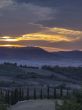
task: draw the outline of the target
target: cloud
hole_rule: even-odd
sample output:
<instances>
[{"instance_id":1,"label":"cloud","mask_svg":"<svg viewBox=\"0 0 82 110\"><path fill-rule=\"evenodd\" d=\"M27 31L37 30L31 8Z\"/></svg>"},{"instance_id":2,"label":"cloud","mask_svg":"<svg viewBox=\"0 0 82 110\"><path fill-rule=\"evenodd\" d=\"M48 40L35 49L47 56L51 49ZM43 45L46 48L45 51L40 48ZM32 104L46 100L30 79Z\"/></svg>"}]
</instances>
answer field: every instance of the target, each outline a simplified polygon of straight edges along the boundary
<instances>
[{"instance_id":1,"label":"cloud","mask_svg":"<svg viewBox=\"0 0 82 110\"><path fill-rule=\"evenodd\" d=\"M55 7L61 7L64 6L62 7L66 6L66 7L70 5L70 7L74 5L75 6L79 6L77 5L81 6L82 0L12 0L15 1L17 3L28 3L26 4L30 3L42 6Z\"/></svg>"},{"instance_id":2,"label":"cloud","mask_svg":"<svg viewBox=\"0 0 82 110\"><path fill-rule=\"evenodd\" d=\"M13 4L13 1L11 0L1 0L0 3L0 8L8 7L9 6Z\"/></svg>"},{"instance_id":3,"label":"cloud","mask_svg":"<svg viewBox=\"0 0 82 110\"><path fill-rule=\"evenodd\" d=\"M37 29L40 28L36 23L40 21L48 20L53 19L52 15L53 13L52 9L47 7L43 7L35 5L28 3L30 4L20 4L22 5L14 4L15 3L11 4L10 5L9 7L5 7L0 10L0 29L1 33L5 34L6 35L20 35L22 34L31 32L35 30L39 30ZM4 5L4 2L3 3Z\"/></svg>"},{"instance_id":4,"label":"cloud","mask_svg":"<svg viewBox=\"0 0 82 110\"><path fill-rule=\"evenodd\" d=\"M81 13L82 7L82 0L1 0L0 3L0 34L1 32L0 39L0 44L3 45L13 45L17 46L18 45L27 46L31 44L32 45L38 46L46 48L60 49L82 49L82 11Z\"/></svg>"},{"instance_id":5,"label":"cloud","mask_svg":"<svg viewBox=\"0 0 82 110\"><path fill-rule=\"evenodd\" d=\"M2 36L2 38L0 38L0 42L1 40L0 44L6 45L4 44L10 45L14 45L14 46L18 45L23 46L29 46L31 45L45 48L46 49L52 48L52 50L66 50L66 49L68 50L73 49L71 50L75 49L74 50L78 49L82 49L82 31L71 30L62 28L52 28L44 27L43 29L38 32L34 33L25 34L20 37L14 37L16 38L12 37L14 38L7 36Z\"/></svg>"},{"instance_id":6,"label":"cloud","mask_svg":"<svg viewBox=\"0 0 82 110\"><path fill-rule=\"evenodd\" d=\"M20 5L21 4L26 4L30 3L43 7L48 7L53 9L53 11L54 13L56 9L57 12L55 16L54 14L52 15L54 19L48 20L47 19L43 21L39 22L40 23L44 25L44 26L53 27L61 27L71 29L82 30L82 22L81 24L82 18L82 12L81 14L82 6L82 0L13 0Z\"/></svg>"},{"instance_id":7,"label":"cloud","mask_svg":"<svg viewBox=\"0 0 82 110\"><path fill-rule=\"evenodd\" d=\"M30 25L29 23L40 24L44 26L45 27L59 27L71 29L82 30L82 25L81 21L82 17L81 10L82 10L81 3L82 5L82 0L49 0L2 0L4 1L0 1L0 5L2 8L0 10L0 29L1 33L5 34L6 35L12 35L16 36L17 35L21 35L25 33L34 32L35 29L37 29L37 26Z\"/></svg>"},{"instance_id":8,"label":"cloud","mask_svg":"<svg viewBox=\"0 0 82 110\"><path fill-rule=\"evenodd\" d=\"M53 28L43 27L42 25L40 26L39 24L40 28L43 28L41 30L33 33L30 33L15 37L10 36L12 37L8 36L2 36L1 38L2 40L6 39L5 40L13 41L17 41L26 40L24 41L29 40L43 40L53 42L65 41L69 42L76 41L80 39L81 39L82 35L82 31L68 30L69 29L59 28L55 28L57 27Z\"/></svg>"},{"instance_id":9,"label":"cloud","mask_svg":"<svg viewBox=\"0 0 82 110\"><path fill-rule=\"evenodd\" d=\"M54 27L54 26L59 27L67 28L71 29L82 30L82 22L81 24L82 18L82 11L81 13L82 7L82 0L14 0L16 3L21 4L26 3L26 4L30 3L35 4L39 6L49 7L53 9L54 12L55 9L59 11L58 12L56 15L56 19L50 20L46 20L39 23L41 23L46 26L51 27L49 26ZM53 15L54 17L54 14Z\"/></svg>"}]
</instances>

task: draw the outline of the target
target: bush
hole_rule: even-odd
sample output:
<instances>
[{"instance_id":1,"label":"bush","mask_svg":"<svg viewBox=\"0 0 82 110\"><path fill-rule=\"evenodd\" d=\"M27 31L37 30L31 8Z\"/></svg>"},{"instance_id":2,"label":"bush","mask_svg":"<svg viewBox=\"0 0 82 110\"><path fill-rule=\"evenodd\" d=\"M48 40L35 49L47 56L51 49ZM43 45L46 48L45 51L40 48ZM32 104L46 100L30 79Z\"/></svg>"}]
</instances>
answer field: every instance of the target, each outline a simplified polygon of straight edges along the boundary
<instances>
[{"instance_id":1,"label":"bush","mask_svg":"<svg viewBox=\"0 0 82 110\"><path fill-rule=\"evenodd\" d=\"M7 105L4 104L0 104L0 110L7 110Z\"/></svg>"},{"instance_id":2,"label":"bush","mask_svg":"<svg viewBox=\"0 0 82 110\"><path fill-rule=\"evenodd\" d=\"M80 103L75 102L77 101L68 100L70 101L65 101L64 100L63 105L58 105L57 110L82 110L82 104Z\"/></svg>"},{"instance_id":3,"label":"bush","mask_svg":"<svg viewBox=\"0 0 82 110\"><path fill-rule=\"evenodd\" d=\"M63 105L58 105L60 104L56 103L56 110L82 110L82 91L78 92L76 92L72 95L74 96L70 96L72 97L68 100L64 100L62 104Z\"/></svg>"}]
</instances>

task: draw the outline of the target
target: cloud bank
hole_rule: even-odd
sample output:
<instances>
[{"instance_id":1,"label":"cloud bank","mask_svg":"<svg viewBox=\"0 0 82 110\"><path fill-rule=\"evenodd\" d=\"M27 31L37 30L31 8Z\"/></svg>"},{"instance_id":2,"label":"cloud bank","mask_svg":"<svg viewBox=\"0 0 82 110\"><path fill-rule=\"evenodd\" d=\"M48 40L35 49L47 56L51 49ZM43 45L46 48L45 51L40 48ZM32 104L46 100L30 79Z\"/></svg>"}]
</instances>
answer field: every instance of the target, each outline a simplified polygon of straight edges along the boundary
<instances>
[{"instance_id":1,"label":"cloud bank","mask_svg":"<svg viewBox=\"0 0 82 110\"><path fill-rule=\"evenodd\" d=\"M81 14L82 6L82 0L4 0L0 1L0 46L11 46L13 45L17 47L24 46L30 46L28 45L38 46L49 50L71 50L75 49L82 50L82 12Z\"/></svg>"}]
</instances>

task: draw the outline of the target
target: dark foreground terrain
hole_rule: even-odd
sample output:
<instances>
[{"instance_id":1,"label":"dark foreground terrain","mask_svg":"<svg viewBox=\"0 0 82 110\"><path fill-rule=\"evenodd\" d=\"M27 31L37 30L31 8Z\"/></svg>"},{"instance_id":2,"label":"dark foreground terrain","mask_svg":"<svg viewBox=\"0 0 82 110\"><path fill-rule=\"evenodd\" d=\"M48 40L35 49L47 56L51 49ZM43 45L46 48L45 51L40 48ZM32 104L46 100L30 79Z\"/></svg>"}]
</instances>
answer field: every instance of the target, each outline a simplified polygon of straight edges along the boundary
<instances>
[{"instance_id":1,"label":"dark foreground terrain","mask_svg":"<svg viewBox=\"0 0 82 110\"><path fill-rule=\"evenodd\" d=\"M53 67L48 66L36 67L29 67L25 65L19 65L19 66L15 63L3 63L5 64L0 64L0 110L7 110L6 108L13 110L21 110L25 109L34 110L34 108L39 110L38 108L42 107L41 110L47 109L52 110L50 109L55 110L53 109L59 110L63 110L63 106L65 107L69 106L73 107L76 106L80 107L79 103L78 103L80 95L81 94L77 94L78 100L77 99L75 103L75 98L73 100L73 95L79 92L81 90L82 80L82 67L61 67L57 66ZM57 99L61 100L62 98L64 102L64 98L65 98L67 102L66 103L62 103L63 105L61 106L56 104L55 100ZM56 106L60 106L60 109L57 109L56 108ZM70 101L74 101L74 102L69 103ZM44 105L45 98L46 100L45 104ZM29 100L28 102L24 100ZM74 105L72 104L76 104L77 105ZM14 106L9 106L12 105ZM82 109L77 109L80 110ZM33 99L35 100L31 100ZM46 107L45 105L46 103ZM65 109L67 110L67 108ZM78 92L77 91L78 89ZM68 99L70 100L67 100ZM15 104L17 105L14 105Z\"/></svg>"}]
</instances>

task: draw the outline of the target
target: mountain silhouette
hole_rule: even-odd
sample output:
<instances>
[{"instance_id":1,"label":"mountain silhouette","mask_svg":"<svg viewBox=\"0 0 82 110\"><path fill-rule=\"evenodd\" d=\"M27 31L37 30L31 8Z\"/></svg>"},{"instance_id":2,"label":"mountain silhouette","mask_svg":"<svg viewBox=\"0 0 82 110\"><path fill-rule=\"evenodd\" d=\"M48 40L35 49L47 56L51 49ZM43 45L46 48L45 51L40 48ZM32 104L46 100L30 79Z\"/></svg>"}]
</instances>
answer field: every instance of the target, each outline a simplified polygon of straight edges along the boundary
<instances>
[{"instance_id":1,"label":"mountain silhouette","mask_svg":"<svg viewBox=\"0 0 82 110\"><path fill-rule=\"evenodd\" d=\"M37 47L29 47L15 48L14 47L8 48L4 47L0 47L0 59L20 59L25 60L23 59L30 60L53 60L68 59L78 59L76 60L81 59L82 59L82 51L76 51L78 50L72 51L66 51L52 52L45 51L44 49Z\"/></svg>"}]
</instances>

